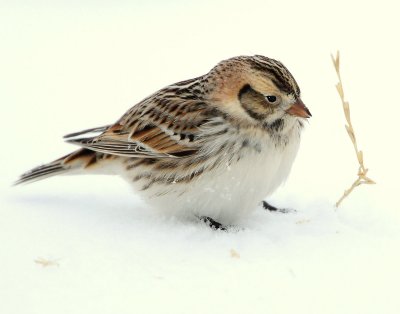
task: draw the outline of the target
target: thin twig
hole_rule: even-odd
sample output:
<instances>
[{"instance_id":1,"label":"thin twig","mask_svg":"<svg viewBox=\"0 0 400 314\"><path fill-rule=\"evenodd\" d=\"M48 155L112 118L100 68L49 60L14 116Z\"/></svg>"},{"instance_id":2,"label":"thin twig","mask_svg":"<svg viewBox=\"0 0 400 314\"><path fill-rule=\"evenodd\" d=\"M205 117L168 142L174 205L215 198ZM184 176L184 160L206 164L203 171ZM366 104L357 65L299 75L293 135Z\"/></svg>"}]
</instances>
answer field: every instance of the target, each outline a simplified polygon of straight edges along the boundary
<instances>
[{"instance_id":1,"label":"thin twig","mask_svg":"<svg viewBox=\"0 0 400 314\"><path fill-rule=\"evenodd\" d=\"M353 144L354 149L356 154L359 165L358 172L357 174L358 178L354 182L349 189L345 190L343 196L335 203L337 208L345 198L358 186L365 184L376 184L373 180L367 177L368 169L364 166L363 153L358 147L356 139L355 134L351 121L350 117L350 113L349 102L345 100L344 95L343 86L340 73L340 56L338 51L336 55L336 59L333 55L331 55L332 59L339 81L336 85L336 88L341 99L346 120L347 123L345 127L350 138Z\"/></svg>"}]
</instances>

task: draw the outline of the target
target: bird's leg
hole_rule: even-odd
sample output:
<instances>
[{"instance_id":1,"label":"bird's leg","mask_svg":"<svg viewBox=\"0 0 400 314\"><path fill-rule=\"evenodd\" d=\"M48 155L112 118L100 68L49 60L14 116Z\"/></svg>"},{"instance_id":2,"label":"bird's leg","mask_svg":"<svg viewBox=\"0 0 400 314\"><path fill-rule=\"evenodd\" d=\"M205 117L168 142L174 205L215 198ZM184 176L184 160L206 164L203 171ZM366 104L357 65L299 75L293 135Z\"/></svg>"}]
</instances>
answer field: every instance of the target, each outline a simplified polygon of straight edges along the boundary
<instances>
[{"instance_id":1,"label":"bird's leg","mask_svg":"<svg viewBox=\"0 0 400 314\"><path fill-rule=\"evenodd\" d=\"M269 204L268 202L264 201L262 201L262 205L264 209L269 211L274 212L287 213L295 211L295 210L292 209L278 208Z\"/></svg>"},{"instance_id":2,"label":"bird's leg","mask_svg":"<svg viewBox=\"0 0 400 314\"><path fill-rule=\"evenodd\" d=\"M218 230L226 231L228 229L225 226L211 218L206 216L203 216L199 217L201 221L205 222L207 225L213 229Z\"/></svg>"}]
</instances>

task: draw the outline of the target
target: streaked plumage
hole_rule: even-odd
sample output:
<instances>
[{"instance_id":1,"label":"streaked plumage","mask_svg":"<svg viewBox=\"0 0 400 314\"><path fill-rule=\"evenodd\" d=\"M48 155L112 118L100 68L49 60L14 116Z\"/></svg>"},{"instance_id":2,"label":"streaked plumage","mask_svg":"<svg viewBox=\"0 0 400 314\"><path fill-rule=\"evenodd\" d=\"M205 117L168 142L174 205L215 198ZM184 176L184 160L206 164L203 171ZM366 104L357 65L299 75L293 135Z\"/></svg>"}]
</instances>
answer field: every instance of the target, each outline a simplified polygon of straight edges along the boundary
<instances>
[{"instance_id":1,"label":"streaked plumage","mask_svg":"<svg viewBox=\"0 0 400 314\"><path fill-rule=\"evenodd\" d=\"M114 124L67 135L65 140L82 148L49 164L34 169L22 175L17 183L25 183L58 174L71 173L111 173L123 176L146 201L162 212L182 216L207 216L224 223L232 223L256 207L263 198L269 195L287 178L298 149L303 120L311 115L300 99L300 89L290 72L278 61L262 56L241 56L222 61L206 75L171 85L158 91L131 108Z\"/></svg>"}]
</instances>

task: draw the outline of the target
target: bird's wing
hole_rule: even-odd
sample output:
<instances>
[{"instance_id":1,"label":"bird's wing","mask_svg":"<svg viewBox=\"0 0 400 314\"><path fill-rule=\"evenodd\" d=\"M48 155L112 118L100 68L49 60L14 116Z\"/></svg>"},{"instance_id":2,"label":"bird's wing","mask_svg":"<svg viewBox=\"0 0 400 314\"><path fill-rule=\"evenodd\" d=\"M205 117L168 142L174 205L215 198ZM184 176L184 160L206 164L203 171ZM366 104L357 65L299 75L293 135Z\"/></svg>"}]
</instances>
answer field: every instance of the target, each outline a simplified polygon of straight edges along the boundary
<instances>
[{"instance_id":1,"label":"bird's wing","mask_svg":"<svg viewBox=\"0 0 400 314\"><path fill-rule=\"evenodd\" d=\"M133 107L113 125L102 128L92 129L66 136L66 141L96 151L116 155L130 157L147 157L151 158L174 157L181 157L191 155L197 152L201 146L201 140L199 136L200 127L205 123L209 122L213 111L208 104L194 95L178 95L174 93L161 90ZM89 137L85 135L94 131L101 131L100 135Z\"/></svg>"},{"instance_id":2,"label":"bird's wing","mask_svg":"<svg viewBox=\"0 0 400 314\"><path fill-rule=\"evenodd\" d=\"M66 140L72 140L75 138L92 138L101 134L113 125L107 125L100 127L92 128L68 134L63 137Z\"/></svg>"}]
</instances>

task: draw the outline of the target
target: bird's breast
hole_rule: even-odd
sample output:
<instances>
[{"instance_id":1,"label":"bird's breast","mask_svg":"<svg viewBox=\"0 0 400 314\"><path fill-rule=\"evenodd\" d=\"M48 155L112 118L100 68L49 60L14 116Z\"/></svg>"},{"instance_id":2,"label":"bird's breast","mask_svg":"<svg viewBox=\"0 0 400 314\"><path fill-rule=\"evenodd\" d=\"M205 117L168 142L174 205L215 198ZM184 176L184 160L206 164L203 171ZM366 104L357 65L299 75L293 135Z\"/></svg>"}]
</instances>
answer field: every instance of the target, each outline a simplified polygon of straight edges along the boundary
<instances>
[{"instance_id":1,"label":"bird's breast","mask_svg":"<svg viewBox=\"0 0 400 314\"><path fill-rule=\"evenodd\" d=\"M172 169L164 178L170 178L170 181L158 182L152 181L151 176L141 181L141 185L136 186L144 198L157 209L169 215L200 216L208 216L224 223L233 223L240 217L244 216L256 208L258 203L273 192L288 176L298 149L299 139L298 134L287 139L284 145L279 145L270 137L256 139L238 135L234 137L226 138L221 137L210 143L207 152L209 156L193 167L194 175L190 176L188 180L179 181L179 173L181 168ZM195 159L191 160L186 161L196 163ZM143 182L147 188L143 189ZM229 136L228 132L225 136Z\"/></svg>"}]
</instances>

